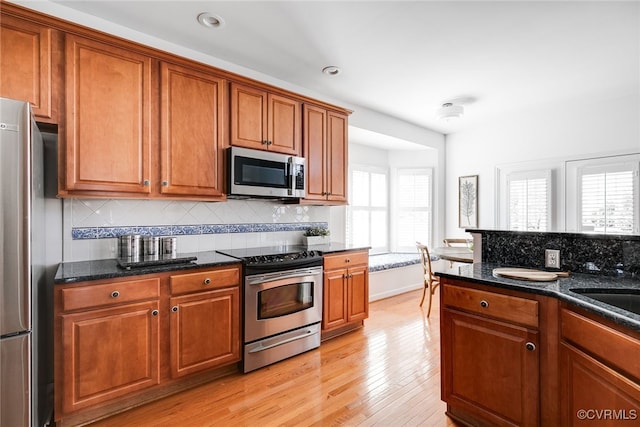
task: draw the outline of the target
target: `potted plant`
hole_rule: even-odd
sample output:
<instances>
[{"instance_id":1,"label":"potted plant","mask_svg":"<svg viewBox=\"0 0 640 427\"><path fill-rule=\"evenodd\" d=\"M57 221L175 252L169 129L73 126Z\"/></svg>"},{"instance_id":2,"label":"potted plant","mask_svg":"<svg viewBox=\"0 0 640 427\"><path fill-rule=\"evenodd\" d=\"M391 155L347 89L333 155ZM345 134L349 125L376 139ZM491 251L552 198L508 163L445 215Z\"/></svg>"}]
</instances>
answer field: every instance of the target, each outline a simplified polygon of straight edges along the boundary
<instances>
[{"instance_id":1,"label":"potted plant","mask_svg":"<svg viewBox=\"0 0 640 427\"><path fill-rule=\"evenodd\" d=\"M319 227L314 227L306 229L303 236L304 242L307 246L320 244L329 243L329 235L330 233L328 229Z\"/></svg>"}]
</instances>

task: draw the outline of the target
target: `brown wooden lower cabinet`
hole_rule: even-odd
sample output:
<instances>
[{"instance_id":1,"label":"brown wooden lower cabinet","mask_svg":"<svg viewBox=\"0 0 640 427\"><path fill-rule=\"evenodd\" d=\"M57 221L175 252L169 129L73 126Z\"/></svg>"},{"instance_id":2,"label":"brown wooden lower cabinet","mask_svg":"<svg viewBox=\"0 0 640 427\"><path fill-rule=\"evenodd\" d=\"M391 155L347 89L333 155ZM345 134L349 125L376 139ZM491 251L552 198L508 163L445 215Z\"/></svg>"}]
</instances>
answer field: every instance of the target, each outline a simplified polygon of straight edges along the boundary
<instances>
[{"instance_id":1,"label":"brown wooden lower cabinet","mask_svg":"<svg viewBox=\"0 0 640 427\"><path fill-rule=\"evenodd\" d=\"M561 319L562 340L560 349L561 403L561 425L566 426L584 426L591 425L606 426L637 425L640 421L640 334L596 318L588 313L562 308Z\"/></svg>"},{"instance_id":2,"label":"brown wooden lower cabinet","mask_svg":"<svg viewBox=\"0 0 640 427\"><path fill-rule=\"evenodd\" d=\"M614 426L637 425L640 415L640 333L551 297L443 277L441 283L441 390L449 416L466 425L477 426Z\"/></svg>"},{"instance_id":3,"label":"brown wooden lower cabinet","mask_svg":"<svg viewBox=\"0 0 640 427\"><path fill-rule=\"evenodd\" d=\"M171 372L173 377L179 377L210 368L239 361L241 357L239 337L239 288L232 288L194 294L171 298L171 335L170 339L171 351Z\"/></svg>"},{"instance_id":4,"label":"brown wooden lower cabinet","mask_svg":"<svg viewBox=\"0 0 640 427\"><path fill-rule=\"evenodd\" d=\"M98 310L92 310L61 316L63 337L62 360L64 367L62 381L64 385L63 410L68 413L159 384L159 329L158 300L134 304L129 304Z\"/></svg>"},{"instance_id":5,"label":"brown wooden lower cabinet","mask_svg":"<svg viewBox=\"0 0 640 427\"><path fill-rule=\"evenodd\" d=\"M491 424L497 426L538 425L539 363L539 352L534 351L538 344L538 332L516 325L451 310L445 309L443 319L443 343L442 364L443 370L442 389L443 399L448 403L477 414Z\"/></svg>"},{"instance_id":6,"label":"brown wooden lower cabinet","mask_svg":"<svg viewBox=\"0 0 640 427\"><path fill-rule=\"evenodd\" d=\"M55 419L58 425L73 425L82 424L129 408L237 370L236 362L241 361L240 342L240 264L196 270L181 274L161 273L123 278L99 280L56 286L54 293L54 311Z\"/></svg>"},{"instance_id":7,"label":"brown wooden lower cabinet","mask_svg":"<svg viewBox=\"0 0 640 427\"><path fill-rule=\"evenodd\" d=\"M325 332L336 331L342 331L342 328L350 329L361 326L368 315L369 304L368 299L368 251L355 251L324 256L323 317L322 326L323 338L330 336Z\"/></svg>"},{"instance_id":8,"label":"brown wooden lower cabinet","mask_svg":"<svg viewBox=\"0 0 640 427\"><path fill-rule=\"evenodd\" d=\"M464 288L462 283L448 283L444 279L441 291L441 369L441 387L442 399L448 403L448 413L469 423L471 416L481 425L506 426L539 426L540 357L538 323L538 302L517 296L502 294L481 289Z\"/></svg>"}]
</instances>

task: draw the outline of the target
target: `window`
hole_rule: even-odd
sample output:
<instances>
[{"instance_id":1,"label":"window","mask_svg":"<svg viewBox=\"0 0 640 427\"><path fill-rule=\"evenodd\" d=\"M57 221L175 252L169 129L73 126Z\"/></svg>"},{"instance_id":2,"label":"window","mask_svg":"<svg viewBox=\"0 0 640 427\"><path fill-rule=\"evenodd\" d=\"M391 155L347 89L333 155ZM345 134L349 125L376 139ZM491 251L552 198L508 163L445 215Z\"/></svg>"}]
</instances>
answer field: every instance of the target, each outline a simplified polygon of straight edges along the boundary
<instances>
[{"instance_id":1,"label":"window","mask_svg":"<svg viewBox=\"0 0 640 427\"><path fill-rule=\"evenodd\" d=\"M388 175L386 170L373 167L359 166L353 166L351 173L350 186L350 202L347 211L347 224L346 231L348 243L359 246L371 246L371 253L388 252Z\"/></svg>"},{"instance_id":2,"label":"window","mask_svg":"<svg viewBox=\"0 0 640 427\"><path fill-rule=\"evenodd\" d=\"M640 186L638 173L640 162L640 154L631 154L567 162L567 231L590 232L609 234L637 234L640 230L640 201L639 192Z\"/></svg>"},{"instance_id":3,"label":"window","mask_svg":"<svg viewBox=\"0 0 640 427\"><path fill-rule=\"evenodd\" d=\"M507 179L507 198L508 207L507 228L510 230L525 231L546 231L550 230L551 220L551 170L541 171L517 172L508 174Z\"/></svg>"},{"instance_id":4,"label":"window","mask_svg":"<svg viewBox=\"0 0 640 427\"><path fill-rule=\"evenodd\" d=\"M429 245L432 238L432 169L398 169L396 173L394 214L395 236L394 248L398 251L415 251L416 240Z\"/></svg>"},{"instance_id":5,"label":"window","mask_svg":"<svg viewBox=\"0 0 640 427\"><path fill-rule=\"evenodd\" d=\"M584 167L579 170L579 187L581 196L579 200L580 231L591 231L600 233L629 234L633 233L636 228L636 222L637 212L638 170L637 164L618 164L600 166Z\"/></svg>"}]
</instances>

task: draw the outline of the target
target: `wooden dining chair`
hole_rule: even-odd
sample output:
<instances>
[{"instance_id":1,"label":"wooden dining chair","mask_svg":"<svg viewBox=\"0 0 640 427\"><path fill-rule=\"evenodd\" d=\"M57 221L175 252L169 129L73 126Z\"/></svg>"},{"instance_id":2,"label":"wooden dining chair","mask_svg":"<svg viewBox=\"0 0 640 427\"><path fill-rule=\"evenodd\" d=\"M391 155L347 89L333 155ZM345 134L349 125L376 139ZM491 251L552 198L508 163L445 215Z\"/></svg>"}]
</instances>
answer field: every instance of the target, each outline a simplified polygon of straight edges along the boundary
<instances>
[{"instance_id":1,"label":"wooden dining chair","mask_svg":"<svg viewBox=\"0 0 640 427\"><path fill-rule=\"evenodd\" d=\"M447 238L443 240L443 242L446 247L461 246L468 247L472 241L471 239L457 238Z\"/></svg>"},{"instance_id":2,"label":"wooden dining chair","mask_svg":"<svg viewBox=\"0 0 640 427\"><path fill-rule=\"evenodd\" d=\"M473 241L472 239L458 238L446 238L442 240L446 248L447 247L470 247L470 246ZM453 267L454 262L450 260L450 267Z\"/></svg>"},{"instance_id":3,"label":"wooden dining chair","mask_svg":"<svg viewBox=\"0 0 640 427\"><path fill-rule=\"evenodd\" d=\"M422 297L420 304L421 308L428 292L429 296L427 312L427 317L429 317L432 305L432 301L435 291L440 284L438 277L433 274L430 255L427 246L419 242L415 242L420 255L423 269L423 279L424 285Z\"/></svg>"}]
</instances>

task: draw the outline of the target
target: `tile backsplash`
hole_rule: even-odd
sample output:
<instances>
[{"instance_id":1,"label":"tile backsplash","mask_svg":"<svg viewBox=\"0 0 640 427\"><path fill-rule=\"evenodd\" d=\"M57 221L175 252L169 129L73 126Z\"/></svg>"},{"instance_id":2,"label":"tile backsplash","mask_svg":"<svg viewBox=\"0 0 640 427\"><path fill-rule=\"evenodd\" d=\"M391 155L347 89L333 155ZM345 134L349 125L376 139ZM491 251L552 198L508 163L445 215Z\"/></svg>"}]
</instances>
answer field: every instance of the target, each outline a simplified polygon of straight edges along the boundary
<instances>
[{"instance_id":1,"label":"tile backsplash","mask_svg":"<svg viewBox=\"0 0 640 427\"><path fill-rule=\"evenodd\" d=\"M273 201L251 200L231 200L224 202L204 202L149 200L65 199L63 203L63 258L64 262L117 257L117 235L133 233L159 235L177 235L179 252L193 252L226 248L236 248L299 243L305 228L313 226L327 227L330 215L329 207L317 206L284 205Z\"/></svg>"}]
</instances>

